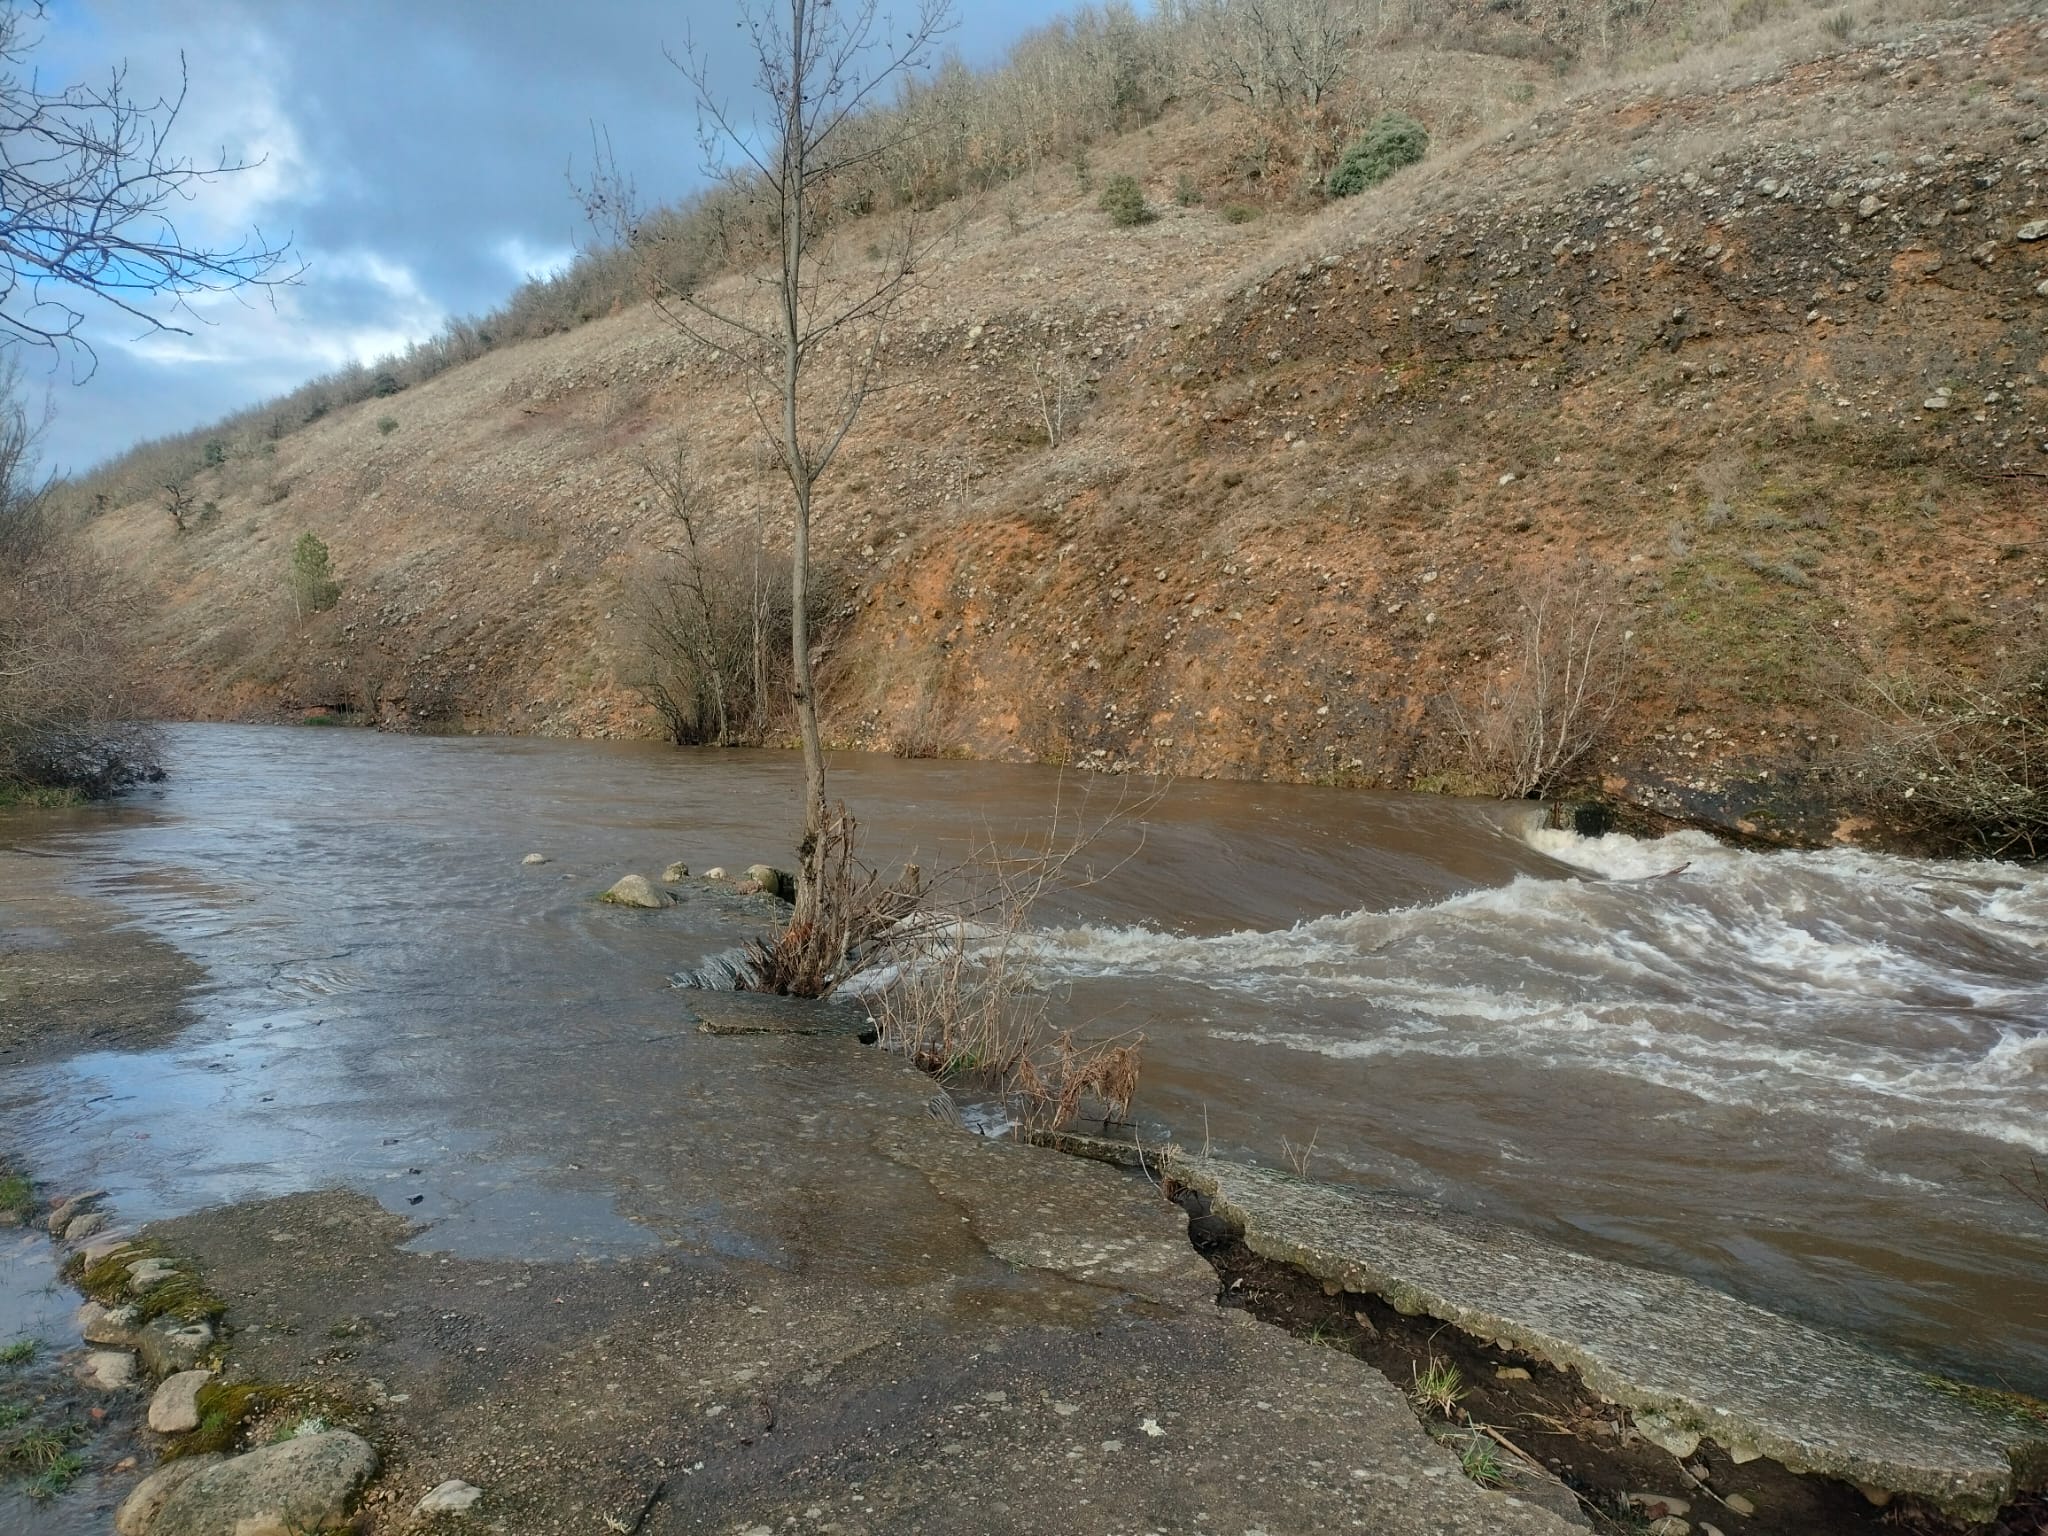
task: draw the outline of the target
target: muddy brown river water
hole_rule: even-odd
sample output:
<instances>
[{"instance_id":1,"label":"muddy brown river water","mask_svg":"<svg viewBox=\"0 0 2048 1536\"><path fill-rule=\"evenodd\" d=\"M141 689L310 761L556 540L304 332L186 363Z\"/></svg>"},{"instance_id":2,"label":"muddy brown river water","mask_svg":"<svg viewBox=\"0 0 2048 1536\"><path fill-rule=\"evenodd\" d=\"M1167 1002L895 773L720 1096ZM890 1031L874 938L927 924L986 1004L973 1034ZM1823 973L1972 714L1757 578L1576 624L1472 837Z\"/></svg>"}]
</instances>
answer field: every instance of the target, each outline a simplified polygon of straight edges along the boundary
<instances>
[{"instance_id":1,"label":"muddy brown river water","mask_svg":"<svg viewBox=\"0 0 2048 1536\"><path fill-rule=\"evenodd\" d=\"M1098 1032L1143 1029L1149 1040L1138 1114L1148 1132L1275 1164L1307 1145L1310 1173L1423 1193L1601 1254L1687 1273L1749 1300L1871 1338L1930 1366L2048 1394L2048 1219L2002 1181L2048 1153L2048 875L2011 868L1898 860L1847 852L1757 855L1698 838L1585 840L1539 829L1523 807L1258 785L1186 783L1105 834L1094 855L1117 872L1040 913L1034 952L1062 1016ZM777 1083L692 1093L693 1036L677 1043L675 1092L620 1092L596 1067L610 1041L659 1029L665 979L730 945L729 927L600 907L591 898L625 870L786 860L799 772L788 756L498 739L408 739L352 731L176 727L170 781L113 809L0 822L0 842L62 859L76 888L102 897L203 968L192 1028L169 1044L0 1070L0 1140L52 1187L106 1186L125 1219L145 1220L240 1198L344 1183L427 1225L417 1248L597 1260L661 1241L754 1257L762 1234L722 1220L715 1193L680 1207L641 1188L635 1147L699 1148L711 1191L723 1140L802 1120ZM1019 838L1081 790L1048 770L856 757L838 760L834 788L862 817L872 856L936 862L984 832Z\"/></svg>"}]
</instances>

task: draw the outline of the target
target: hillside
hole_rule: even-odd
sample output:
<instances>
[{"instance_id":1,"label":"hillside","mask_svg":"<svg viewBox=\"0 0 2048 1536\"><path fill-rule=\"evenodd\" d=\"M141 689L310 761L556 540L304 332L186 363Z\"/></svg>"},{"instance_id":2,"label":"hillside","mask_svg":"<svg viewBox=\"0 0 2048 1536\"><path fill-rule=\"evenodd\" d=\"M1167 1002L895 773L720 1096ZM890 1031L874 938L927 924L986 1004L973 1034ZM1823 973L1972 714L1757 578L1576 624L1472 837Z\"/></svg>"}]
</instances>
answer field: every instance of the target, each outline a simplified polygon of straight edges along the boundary
<instances>
[{"instance_id":1,"label":"hillside","mask_svg":"<svg viewBox=\"0 0 2048 1536\"><path fill-rule=\"evenodd\" d=\"M1373 191L1313 213L1228 208L1227 148L1207 118L1174 114L1093 154L1088 181L1058 166L943 210L952 227L896 322L890 386L872 399L822 495L820 537L848 584L827 657L829 734L846 746L1081 763L1098 769L1446 788L1492 787L1462 741L1516 665L1532 594L1574 590L1629 632L1633 684L1596 767L1610 792L1656 810L1825 836L1842 798L1807 777L1857 750L1844 704L1862 667L1979 670L2037 638L2048 446L2048 26L2016 13L1833 32L1812 20L1632 79L1556 95L1541 65L1476 54L1421 54L1403 105L1439 130L1459 100L1475 132L1439 132L1431 158ZM646 307L486 355L394 396L354 405L197 476L189 499L216 509L181 535L154 498L107 510L89 525L96 546L146 586L150 644L178 713L230 719L361 708L392 727L651 735L657 722L635 692L630 585L679 540L640 466L686 437L714 532L776 526L779 483L736 377ZM308 529L330 544L344 594L335 610L300 621L285 590L292 543ZM1141 178L1159 217L1136 229L1112 229L1094 190L1118 170ZM1069 359L1077 424L1049 446L1032 372Z\"/></svg>"}]
</instances>

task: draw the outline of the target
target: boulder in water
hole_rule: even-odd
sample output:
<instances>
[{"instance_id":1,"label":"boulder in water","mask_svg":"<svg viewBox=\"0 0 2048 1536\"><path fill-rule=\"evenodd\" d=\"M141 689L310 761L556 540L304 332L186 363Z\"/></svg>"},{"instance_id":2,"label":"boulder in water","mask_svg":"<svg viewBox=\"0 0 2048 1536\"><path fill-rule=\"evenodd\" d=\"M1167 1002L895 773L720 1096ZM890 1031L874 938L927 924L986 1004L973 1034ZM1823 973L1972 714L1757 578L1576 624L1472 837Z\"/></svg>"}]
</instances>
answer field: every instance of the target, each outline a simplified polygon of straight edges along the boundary
<instances>
[{"instance_id":1,"label":"boulder in water","mask_svg":"<svg viewBox=\"0 0 2048 1536\"><path fill-rule=\"evenodd\" d=\"M662 873L661 880L664 885L676 885L688 878L690 872L686 863L677 860L666 866Z\"/></svg>"},{"instance_id":2,"label":"boulder in water","mask_svg":"<svg viewBox=\"0 0 2048 1536\"><path fill-rule=\"evenodd\" d=\"M794 901L794 878L787 873L765 864L754 864L745 871L745 879L753 882L760 891L773 895L785 901Z\"/></svg>"},{"instance_id":3,"label":"boulder in water","mask_svg":"<svg viewBox=\"0 0 2048 1536\"><path fill-rule=\"evenodd\" d=\"M609 904L642 909L659 909L671 904L671 898L665 892L659 891L644 875L628 874L617 881L600 899Z\"/></svg>"},{"instance_id":4,"label":"boulder in water","mask_svg":"<svg viewBox=\"0 0 2048 1536\"><path fill-rule=\"evenodd\" d=\"M521 862L526 866L536 866L550 863L548 856L537 852L526 854Z\"/></svg>"}]
</instances>

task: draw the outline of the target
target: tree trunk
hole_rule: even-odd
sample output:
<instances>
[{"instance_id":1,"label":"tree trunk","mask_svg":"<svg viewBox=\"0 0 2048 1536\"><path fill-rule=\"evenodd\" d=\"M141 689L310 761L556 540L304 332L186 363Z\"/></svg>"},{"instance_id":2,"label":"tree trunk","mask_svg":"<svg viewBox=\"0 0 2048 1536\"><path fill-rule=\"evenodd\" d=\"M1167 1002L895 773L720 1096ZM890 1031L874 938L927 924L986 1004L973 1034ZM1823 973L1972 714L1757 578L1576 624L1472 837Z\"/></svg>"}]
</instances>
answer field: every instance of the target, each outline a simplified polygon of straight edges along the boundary
<instances>
[{"instance_id":1,"label":"tree trunk","mask_svg":"<svg viewBox=\"0 0 2048 1536\"><path fill-rule=\"evenodd\" d=\"M812 467L800 434L799 393L803 363L802 269L805 238L806 147L805 48L811 40L806 11L816 0L791 0L792 67L781 144L782 283L780 293L784 349L783 388L783 446L792 485L794 507L791 588L792 688L804 758L804 833L799 847L793 925L813 925L819 919L826 822L825 769L812 673L809 638L808 558L812 495Z\"/></svg>"}]
</instances>

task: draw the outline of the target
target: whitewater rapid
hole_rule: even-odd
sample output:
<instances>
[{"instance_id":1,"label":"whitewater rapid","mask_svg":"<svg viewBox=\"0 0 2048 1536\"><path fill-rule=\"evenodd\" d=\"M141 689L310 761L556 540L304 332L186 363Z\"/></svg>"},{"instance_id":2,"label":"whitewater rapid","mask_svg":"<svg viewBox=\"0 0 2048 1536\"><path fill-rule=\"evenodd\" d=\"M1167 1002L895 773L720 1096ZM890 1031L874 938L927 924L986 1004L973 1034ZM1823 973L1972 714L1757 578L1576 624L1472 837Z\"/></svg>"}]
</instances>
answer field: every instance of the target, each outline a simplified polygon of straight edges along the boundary
<instances>
[{"instance_id":1,"label":"whitewater rapid","mask_svg":"<svg viewBox=\"0 0 2048 1536\"><path fill-rule=\"evenodd\" d=\"M1072 979L1148 975L1239 998L1243 1022L1210 1024L1213 1038L1352 1061L1403 1055L1485 1058L1628 1077L1720 1104L1827 1118L1877 1129L1939 1129L2048 1154L2048 875L2008 865L1902 859L1847 850L1760 853L1729 848L1698 832L1645 840L1612 833L1595 839L1537 826L1519 833L1555 870L1396 911L1353 910L1274 930L1191 937L1139 926L1076 926L1035 935L1036 960L1047 975Z\"/></svg>"}]
</instances>

